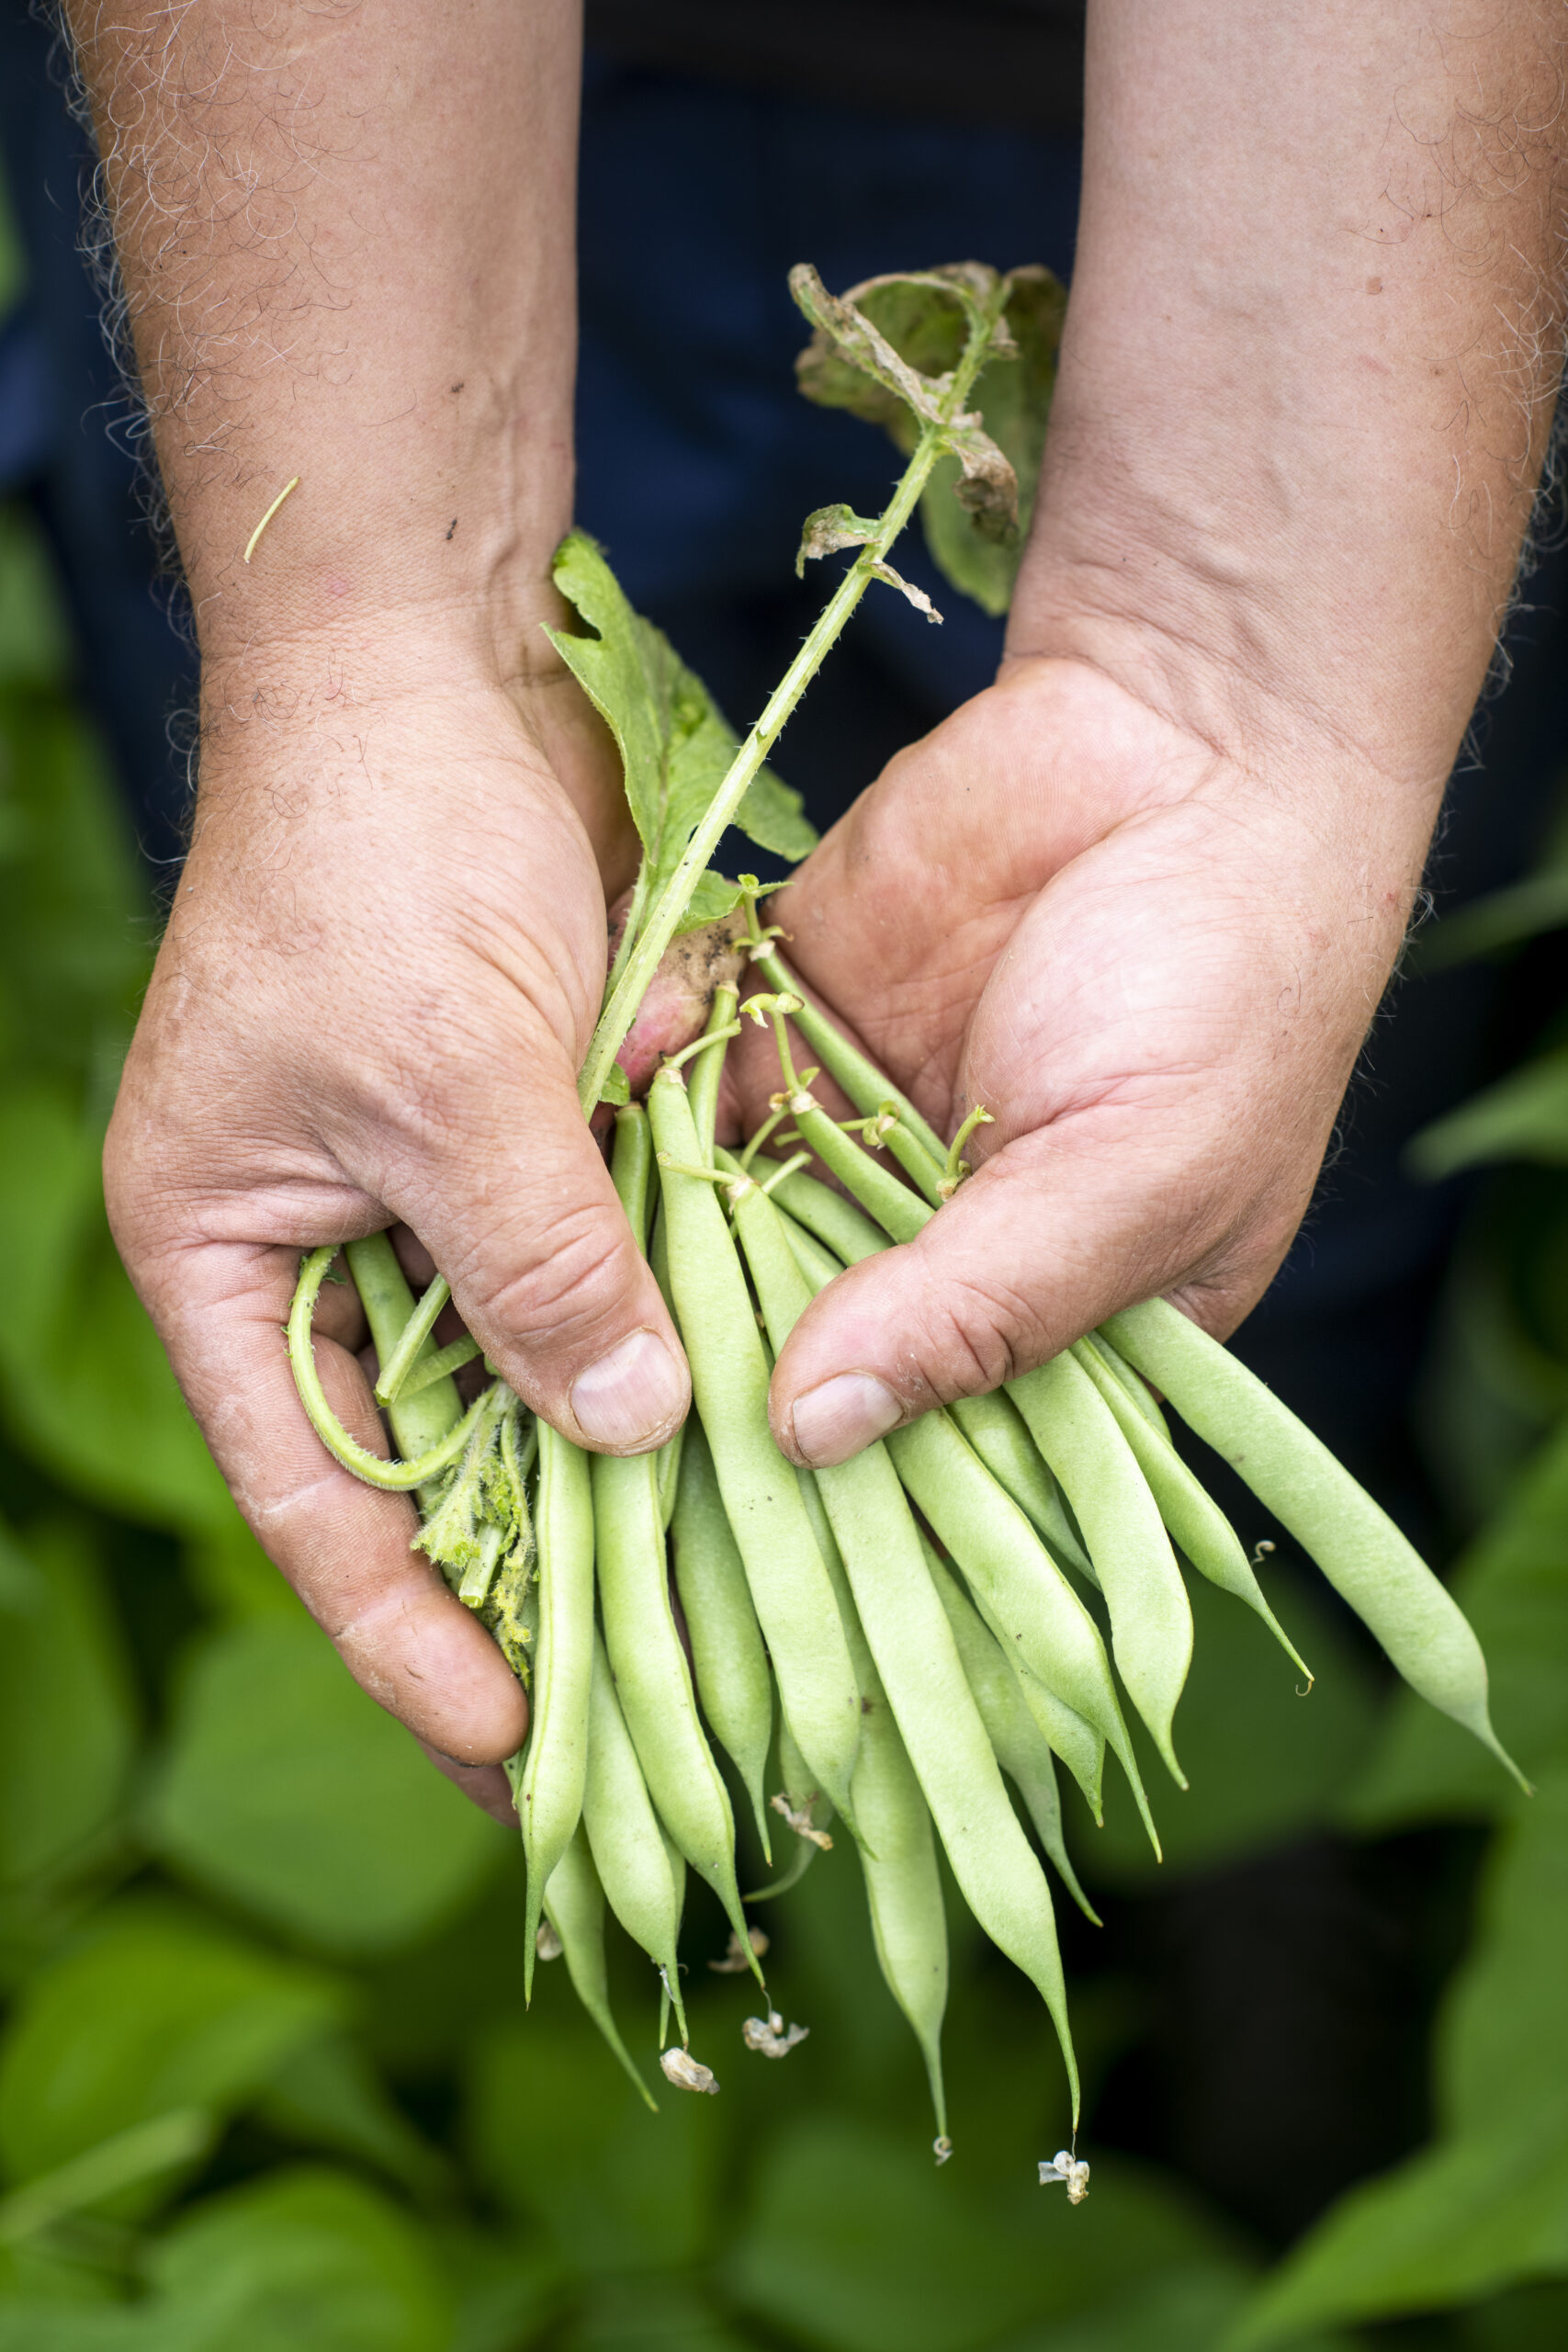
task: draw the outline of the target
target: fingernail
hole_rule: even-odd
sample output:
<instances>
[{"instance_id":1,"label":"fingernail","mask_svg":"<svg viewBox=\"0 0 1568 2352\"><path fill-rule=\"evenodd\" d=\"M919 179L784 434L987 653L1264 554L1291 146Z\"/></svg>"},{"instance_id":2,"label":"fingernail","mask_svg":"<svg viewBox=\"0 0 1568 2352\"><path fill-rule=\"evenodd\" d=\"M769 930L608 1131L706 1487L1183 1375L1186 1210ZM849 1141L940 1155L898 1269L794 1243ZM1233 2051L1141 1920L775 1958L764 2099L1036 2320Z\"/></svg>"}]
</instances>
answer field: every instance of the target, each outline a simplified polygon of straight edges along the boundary
<instances>
[{"instance_id":1,"label":"fingernail","mask_svg":"<svg viewBox=\"0 0 1568 2352\"><path fill-rule=\"evenodd\" d=\"M902 1408L891 1389L875 1376L862 1372L836 1375L796 1400L791 1418L795 1445L802 1457L811 1466L829 1466L846 1461L895 1427L902 1418Z\"/></svg>"},{"instance_id":2,"label":"fingernail","mask_svg":"<svg viewBox=\"0 0 1568 2352\"><path fill-rule=\"evenodd\" d=\"M583 1435L592 1444L610 1451L636 1453L661 1440L685 1407L686 1386L682 1373L664 1342L652 1331L639 1329L580 1374L570 1392L570 1408Z\"/></svg>"}]
</instances>

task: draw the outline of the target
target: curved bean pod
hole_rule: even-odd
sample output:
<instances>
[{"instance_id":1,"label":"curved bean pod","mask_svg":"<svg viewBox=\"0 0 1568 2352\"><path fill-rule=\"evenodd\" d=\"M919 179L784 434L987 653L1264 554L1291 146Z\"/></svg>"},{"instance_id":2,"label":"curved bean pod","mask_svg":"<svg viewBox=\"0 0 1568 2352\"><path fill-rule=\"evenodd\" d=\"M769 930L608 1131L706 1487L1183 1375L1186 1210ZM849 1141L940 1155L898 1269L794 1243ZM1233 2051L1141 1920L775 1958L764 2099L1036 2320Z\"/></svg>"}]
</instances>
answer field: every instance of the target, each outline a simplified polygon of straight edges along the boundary
<instances>
[{"instance_id":1,"label":"curved bean pod","mask_svg":"<svg viewBox=\"0 0 1568 2352\"><path fill-rule=\"evenodd\" d=\"M1009 1660L955 1578L929 1544L922 1541L922 1553L951 1626L969 1686L1001 1769L1017 1787L1046 1853L1081 1911L1096 1925L1102 1924L1083 1892L1066 1848L1051 1747L1029 1711Z\"/></svg>"},{"instance_id":2,"label":"curved bean pod","mask_svg":"<svg viewBox=\"0 0 1568 2352\"><path fill-rule=\"evenodd\" d=\"M900 1735L962 1891L979 1925L1037 1986L1056 2026L1077 2118L1078 2086L1049 1887L1012 1810L940 1600L926 1572L919 1538L886 1448L875 1442L849 1462L814 1474L842 1561L857 1612ZM736 1218L773 1344L780 1348L811 1296L769 1199L753 1184L736 1204Z\"/></svg>"},{"instance_id":3,"label":"curved bean pod","mask_svg":"<svg viewBox=\"0 0 1568 2352\"><path fill-rule=\"evenodd\" d=\"M1254 1569L1227 1519L1170 1443L1140 1412L1094 1346L1083 1340L1072 1350L1116 1419L1174 1542L1202 1577L1252 1608L1311 1685L1314 1677L1280 1624L1262 1592Z\"/></svg>"},{"instance_id":4,"label":"curved bean pod","mask_svg":"<svg viewBox=\"0 0 1568 2352\"><path fill-rule=\"evenodd\" d=\"M886 1236L859 1207L804 1170L791 1172L773 1183L769 1196L843 1264L852 1264L890 1245Z\"/></svg>"},{"instance_id":5,"label":"curved bean pod","mask_svg":"<svg viewBox=\"0 0 1568 2352\"><path fill-rule=\"evenodd\" d=\"M531 1997L537 1924L547 1885L580 1823L586 1774L593 1631L594 1527L588 1456L542 1420L536 1530L538 1555L538 1617L530 1733L516 1797L527 1869L525 1996Z\"/></svg>"},{"instance_id":6,"label":"curved bean pod","mask_svg":"<svg viewBox=\"0 0 1568 2352\"><path fill-rule=\"evenodd\" d=\"M619 1701L652 1801L687 1860L714 1889L742 1940L747 1933L735 1872L733 1819L727 1792L698 1721L690 1672L671 1610L663 1530L659 1510L656 1464L652 1456L595 1456L592 1470L594 1526L604 1639Z\"/></svg>"},{"instance_id":7,"label":"curved bean pod","mask_svg":"<svg viewBox=\"0 0 1568 2352\"><path fill-rule=\"evenodd\" d=\"M688 1632L698 1696L713 1732L735 1763L752 1803L765 1858L772 1860L767 1825L765 1775L773 1732L773 1686L767 1657L739 1553L726 1514L710 1449L696 1415L690 1416L671 1530L675 1580Z\"/></svg>"},{"instance_id":8,"label":"curved bean pod","mask_svg":"<svg viewBox=\"0 0 1568 2352\"><path fill-rule=\"evenodd\" d=\"M1184 1420L1224 1458L1318 1565L1324 1575L1372 1632L1401 1675L1423 1698L1472 1731L1527 1791L1529 1785L1496 1737L1490 1720L1486 1668L1479 1643L1459 1607L1393 1523L1326 1449L1247 1368L1167 1301L1156 1299L1109 1318L1109 1335L1137 1370L1160 1388Z\"/></svg>"},{"instance_id":9,"label":"curved bean pod","mask_svg":"<svg viewBox=\"0 0 1568 2352\"><path fill-rule=\"evenodd\" d=\"M711 1163L718 1101L728 1039L722 1036L690 1058L689 1098L699 1146L699 1164ZM716 989L705 1033L708 1037L728 1029L734 1020L739 999L736 988L723 984Z\"/></svg>"},{"instance_id":10,"label":"curved bean pod","mask_svg":"<svg viewBox=\"0 0 1568 2352\"><path fill-rule=\"evenodd\" d=\"M658 1966L675 2005L682 2045L689 2041L675 1956L680 1916L663 1832L651 1801L621 1710L602 1638L594 1630L592 1670L587 1772L583 1796L582 1823L604 1894L620 1924Z\"/></svg>"},{"instance_id":11,"label":"curved bean pod","mask_svg":"<svg viewBox=\"0 0 1568 2352\"><path fill-rule=\"evenodd\" d=\"M1112 1652L1122 1680L1178 1786L1187 1787L1172 1746L1172 1717L1190 1667L1193 1636L1190 1602L1158 1509L1119 1424L1082 1366L1068 1352L1010 1384L1010 1391L1072 1505L1100 1580L1111 1619Z\"/></svg>"},{"instance_id":12,"label":"curved bean pod","mask_svg":"<svg viewBox=\"0 0 1568 2352\"><path fill-rule=\"evenodd\" d=\"M360 1446L343 1427L328 1402L314 1359L311 1328L315 1305L322 1282L339 1249L331 1243L304 1255L287 1327L287 1344L297 1389L313 1429L331 1454L362 1482L384 1491L407 1492L430 1484L459 1458L485 1404L482 1395L436 1444L412 1462L389 1462Z\"/></svg>"},{"instance_id":13,"label":"curved bean pod","mask_svg":"<svg viewBox=\"0 0 1568 2352\"><path fill-rule=\"evenodd\" d=\"M711 1182L665 1170L661 1193L669 1226L671 1286L700 1416L786 1714L818 1784L840 1814L851 1813L849 1787L859 1735L858 1689L829 1584L789 1465L774 1445L766 1419L770 1368L726 1216ZM665 1069L655 1077L648 1098L656 1142L672 1161L692 1164L698 1146L681 1073Z\"/></svg>"},{"instance_id":14,"label":"curved bean pod","mask_svg":"<svg viewBox=\"0 0 1568 2352\"><path fill-rule=\"evenodd\" d=\"M675 1507L687 1425L685 1421L657 1452L661 1517L668 1532ZM676 1315L670 1287L668 1267L668 1226L661 1197L654 1216L649 1251L649 1265L672 1320Z\"/></svg>"},{"instance_id":15,"label":"curved bean pod","mask_svg":"<svg viewBox=\"0 0 1568 2352\"><path fill-rule=\"evenodd\" d=\"M578 1997L648 2107L656 2113L659 2107L621 2039L609 2005L604 1943L604 1896L584 1833L580 1826L553 1870L545 1891L543 1910L560 1939L567 1968Z\"/></svg>"}]
</instances>

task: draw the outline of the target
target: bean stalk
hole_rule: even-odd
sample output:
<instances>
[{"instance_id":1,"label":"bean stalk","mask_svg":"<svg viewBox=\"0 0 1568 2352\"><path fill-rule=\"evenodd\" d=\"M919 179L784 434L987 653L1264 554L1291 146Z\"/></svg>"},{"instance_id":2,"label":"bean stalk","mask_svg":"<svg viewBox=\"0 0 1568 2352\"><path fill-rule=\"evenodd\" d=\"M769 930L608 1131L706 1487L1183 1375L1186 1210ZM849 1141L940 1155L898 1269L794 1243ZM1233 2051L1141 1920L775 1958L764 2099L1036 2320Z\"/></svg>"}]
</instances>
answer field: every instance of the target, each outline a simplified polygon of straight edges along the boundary
<instances>
[{"instance_id":1,"label":"bean stalk","mask_svg":"<svg viewBox=\"0 0 1568 2352\"><path fill-rule=\"evenodd\" d=\"M919 503L931 471L949 448L949 432L958 421L988 351L1008 289L1003 280L991 299L973 310L964 348L938 401L936 415L921 422L916 447L888 504L742 744L675 870L660 894L604 1007L580 1076L579 1097L585 1116L592 1114L664 952L673 938L700 877L780 733Z\"/></svg>"}]
</instances>

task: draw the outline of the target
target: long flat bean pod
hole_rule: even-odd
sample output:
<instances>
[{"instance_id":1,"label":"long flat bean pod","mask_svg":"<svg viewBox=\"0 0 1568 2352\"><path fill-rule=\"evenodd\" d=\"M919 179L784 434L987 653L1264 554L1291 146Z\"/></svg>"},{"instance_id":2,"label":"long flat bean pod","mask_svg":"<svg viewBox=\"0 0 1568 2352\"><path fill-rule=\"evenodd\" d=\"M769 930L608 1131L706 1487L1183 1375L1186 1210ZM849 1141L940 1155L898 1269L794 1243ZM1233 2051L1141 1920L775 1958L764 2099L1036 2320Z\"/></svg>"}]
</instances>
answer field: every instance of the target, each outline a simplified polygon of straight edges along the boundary
<instances>
[{"instance_id":1,"label":"long flat bean pod","mask_svg":"<svg viewBox=\"0 0 1568 2352\"><path fill-rule=\"evenodd\" d=\"M1319 1566L1327 1579L1363 1620L1410 1687L1479 1738L1524 1788L1529 1785L1498 1740L1490 1721L1486 1668L1478 1640L1455 1602L1390 1519L1325 1447L1246 1366L1167 1301L1156 1299L1111 1317L1106 1327L1113 1342L1140 1373L1159 1387L1183 1419L1224 1457Z\"/></svg>"},{"instance_id":2,"label":"long flat bean pod","mask_svg":"<svg viewBox=\"0 0 1568 2352\"><path fill-rule=\"evenodd\" d=\"M1099 1576L1111 1619L1113 1655L1123 1682L1178 1786L1187 1786L1172 1747L1172 1719L1190 1663L1193 1635L1190 1602L1157 1507L1119 1424L1086 1372L1071 1354L1061 1355L1009 1385L1038 1445L1066 1492Z\"/></svg>"},{"instance_id":3,"label":"long flat bean pod","mask_svg":"<svg viewBox=\"0 0 1568 2352\"><path fill-rule=\"evenodd\" d=\"M773 1734L773 1685L766 1654L741 1559L725 1510L711 1452L698 1419L690 1417L671 1529L676 1584L689 1635L697 1691L712 1730L735 1763L753 1805L765 1857L772 1859L767 1822L765 1772Z\"/></svg>"},{"instance_id":4,"label":"long flat bean pod","mask_svg":"<svg viewBox=\"0 0 1568 2352\"><path fill-rule=\"evenodd\" d=\"M824 1502L812 1473L799 1472L798 1478L833 1580L862 1692L862 1735L852 1787L855 1804L854 1836L866 1889L876 1956L885 1982L910 2025L925 2061L937 2129L939 2158L949 2153L941 2044L949 1976L946 1919L930 1811L894 1718L859 1617Z\"/></svg>"},{"instance_id":5,"label":"long flat bean pod","mask_svg":"<svg viewBox=\"0 0 1568 2352\"><path fill-rule=\"evenodd\" d=\"M733 1819L728 1796L698 1720L687 1661L671 1610L663 1529L659 1509L656 1463L649 1454L626 1458L599 1455L592 1462L593 1512L600 1595L605 1642L618 1697L649 1792L662 1820L693 1868L713 1887L742 1940L747 1933L735 1873Z\"/></svg>"},{"instance_id":6,"label":"long flat bean pod","mask_svg":"<svg viewBox=\"0 0 1568 2352\"><path fill-rule=\"evenodd\" d=\"M992 1479L950 1418L939 1409L894 1432L886 1442L902 1481L946 1551L956 1561L988 1622L1039 1681L1108 1744L1123 1766L1156 1853L1159 1845L1099 1630L1063 1572L1043 1546L1023 1513ZM1056 1750L1084 1785L1076 1757L1058 1745ZM1098 1790L1084 1789L1098 1812Z\"/></svg>"},{"instance_id":7,"label":"long flat bean pod","mask_svg":"<svg viewBox=\"0 0 1568 2352\"><path fill-rule=\"evenodd\" d=\"M588 1767L583 1797L582 1823L604 1894L619 1922L659 1967L675 2005L682 2044L688 2040L677 1962L679 1906L664 1837L623 1716L603 1642L595 1630L590 1702Z\"/></svg>"},{"instance_id":8,"label":"long flat bean pod","mask_svg":"<svg viewBox=\"0 0 1568 2352\"><path fill-rule=\"evenodd\" d=\"M585 1835L580 1826L551 1873L544 1896L544 1912L559 1939L571 1983L583 2007L648 2107L657 2113L658 2105L621 2039L609 2003L604 1941L604 1900Z\"/></svg>"},{"instance_id":9,"label":"long flat bean pod","mask_svg":"<svg viewBox=\"0 0 1568 2352\"><path fill-rule=\"evenodd\" d=\"M926 1563L948 1619L970 1688L1000 1767L1017 1787L1044 1849L1080 1909L1096 1925L1101 1924L1081 1888L1066 1847L1051 1747L1027 1707L1016 1676L999 1645L951 1572L928 1543L921 1543Z\"/></svg>"},{"instance_id":10,"label":"long flat bean pod","mask_svg":"<svg viewBox=\"0 0 1568 2352\"><path fill-rule=\"evenodd\" d=\"M840 1814L852 1812L849 1786L859 1734L858 1690L831 1589L789 1466L773 1442L767 1420L769 1365L724 1210L710 1182L665 1170L661 1193L669 1224L671 1283L702 1421L790 1726L820 1787ZM665 1069L655 1079L649 1091L650 1114L659 1151L675 1163L692 1165L699 1148L681 1073Z\"/></svg>"},{"instance_id":11,"label":"long flat bean pod","mask_svg":"<svg viewBox=\"0 0 1568 2352\"><path fill-rule=\"evenodd\" d=\"M531 1996L536 1928L546 1887L580 1822L586 1772L593 1629L594 1525L588 1456L547 1424L539 1423L540 1464L535 1523L538 1555L538 1622L529 1739L516 1796L527 1871L525 1993Z\"/></svg>"},{"instance_id":12,"label":"long flat bean pod","mask_svg":"<svg viewBox=\"0 0 1568 2352\"><path fill-rule=\"evenodd\" d=\"M1314 1679L1276 1618L1259 1587L1254 1568L1225 1516L1159 1430L1145 1419L1094 1345L1081 1341L1073 1351L1118 1421L1171 1537L1195 1568L1210 1581L1246 1603L1257 1613L1309 1682Z\"/></svg>"},{"instance_id":13,"label":"long flat bean pod","mask_svg":"<svg viewBox=\"0 0 1568 2352\"><path fill-rule=\"evenodd\" d=\"M1111 1342L1103 1329L1097 1329L1088 1335L1088 1343L1092 1345L1143 1418L1168 1440L1170 1436L1168 1422L1148 1383L1142 1378Z\"/></svg>"},{"instance_id":14,"label":"long flat bean pod","mask_svg":"<svg viewBox=\"0 0 1568 2352\"><path fill-rule=\"evenodd\" d=\"M875 1442L850 1462L815 1473L863 1631L906 1748L964 1898L983 1929L1034 1983L1052 2015L1066 2067L1076 2120L1079 2091L1049 1887L1007 1798L997 1762L968 1686L944 1611L925 1569L919 1535L886 1447ZM773 1346L780 1348L811 1296L770 1200L752 1185L736 1204L736 1217Z\"/></svg>"}]
</instances>

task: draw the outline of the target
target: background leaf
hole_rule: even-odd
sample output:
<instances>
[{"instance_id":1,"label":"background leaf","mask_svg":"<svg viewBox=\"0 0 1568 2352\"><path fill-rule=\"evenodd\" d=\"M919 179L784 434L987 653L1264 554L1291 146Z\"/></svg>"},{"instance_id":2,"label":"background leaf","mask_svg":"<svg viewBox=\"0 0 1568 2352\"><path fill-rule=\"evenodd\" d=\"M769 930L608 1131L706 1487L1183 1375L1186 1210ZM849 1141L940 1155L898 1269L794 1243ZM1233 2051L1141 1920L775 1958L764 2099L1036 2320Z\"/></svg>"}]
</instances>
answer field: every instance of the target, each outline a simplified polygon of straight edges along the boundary
<instances>
[{"instance_id":1,"label":"background leaf","mask_svg":"<svg viewBox=\"0 0 1568 2352\"><path fill-rule=\"evenodd\" d=\"M27 1602L14 1609L0 1632L0 1881L15 1883L51 1876L73 1864L115 1815L135 1744L136 1714L118 1619L85 1528L58 1521L32 1531L25 1558L33 1577ZM0 1546L12 1542L0 1529Z\"/></svg>"},{"instance_id":2,"label":"background leaf","mask_svg":"<svg viewBox=\"0 0 1568 2352\"><path fill-rule=\"evenodd\" d=\"M279 1617L241 1623L205 1641L190 1663L177 1706L172 1742L147 1806L147 1830L157 1849L195 1881L239 1902L267 1921L334 1953L372 1953L414 1939L457 1910L516 1842L432 1770L405 1731L358 1689L322 1634L307 1621Z\"/></svg>"}]
</instances>

